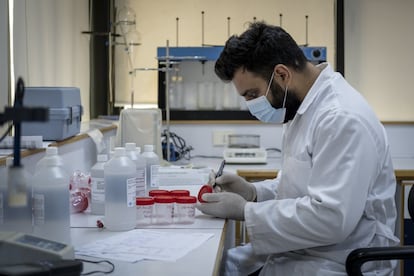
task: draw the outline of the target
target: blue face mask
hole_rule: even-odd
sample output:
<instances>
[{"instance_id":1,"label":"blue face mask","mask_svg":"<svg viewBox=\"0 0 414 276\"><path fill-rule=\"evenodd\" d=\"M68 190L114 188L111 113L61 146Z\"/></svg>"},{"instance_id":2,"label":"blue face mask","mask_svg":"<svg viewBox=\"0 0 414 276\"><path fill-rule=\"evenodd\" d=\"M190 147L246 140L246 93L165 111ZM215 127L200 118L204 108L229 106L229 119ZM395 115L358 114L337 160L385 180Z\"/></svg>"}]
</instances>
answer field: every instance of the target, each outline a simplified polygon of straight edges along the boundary
<instances>
[{"instance_id":1,"label":"blue face mask","mask_svg":"<svg viewBox=\"0 0 414 276\"><path fill-rule=\"evenodd\" d=\"M286 113L285 103L286 99L287 92L287 88L286 86L285 93L282 108L274 108L270 103L267 98L267 94L269 93L270 89L274 76L274 72L273 72L267 88L266 94L251 100L245 102L251 114L253 115L258 119L263 122L270 123L276 123L280 124L284 122Z\"/></svg>"}]
</instances>

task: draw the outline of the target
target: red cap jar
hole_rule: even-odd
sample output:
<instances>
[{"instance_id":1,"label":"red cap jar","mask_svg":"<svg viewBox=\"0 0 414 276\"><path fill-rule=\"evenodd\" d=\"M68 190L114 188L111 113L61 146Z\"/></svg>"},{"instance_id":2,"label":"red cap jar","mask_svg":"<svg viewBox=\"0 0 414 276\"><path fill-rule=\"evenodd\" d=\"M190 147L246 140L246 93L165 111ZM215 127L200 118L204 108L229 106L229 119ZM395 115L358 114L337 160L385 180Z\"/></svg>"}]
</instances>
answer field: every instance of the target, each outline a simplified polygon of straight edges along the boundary
<instances>
[{"instance_id":1,"label":"red cap jar","mask_svg":"<svg viewBox=\"0 0 414 276\"><path fill-rule=\"evenodd\" d=\"M137 211L136 222L137 226L144 225L148 225L152 224L153 214L154 202L154 198L152 197L136 197L136 207Z\"/></svg>"},{"instance_id":2,"label":"red cap jar","mask_svg":"<svg viewBox=\"0 0 414 276\"><path fill-rule=\"evenodd\" d=\"M175 197L171 196L167 196L163 195L164 196L158 196L154 197L154 216L155 220L154 223L159 224L169 224L173 223L173 217L174 209Z\"/></svg>"},{"instance_id":3,"label":"red cap jar","mask_svg":"<svg viewBox=\"0 0 414 276\"><path fill-rule=\"evenodd\" d=\"M195 207L197 200L198 199L194 196L182 196L176 198L175 219L177 223L189 224L194 223L195 219Z\"/></svg>"}]
</instances>

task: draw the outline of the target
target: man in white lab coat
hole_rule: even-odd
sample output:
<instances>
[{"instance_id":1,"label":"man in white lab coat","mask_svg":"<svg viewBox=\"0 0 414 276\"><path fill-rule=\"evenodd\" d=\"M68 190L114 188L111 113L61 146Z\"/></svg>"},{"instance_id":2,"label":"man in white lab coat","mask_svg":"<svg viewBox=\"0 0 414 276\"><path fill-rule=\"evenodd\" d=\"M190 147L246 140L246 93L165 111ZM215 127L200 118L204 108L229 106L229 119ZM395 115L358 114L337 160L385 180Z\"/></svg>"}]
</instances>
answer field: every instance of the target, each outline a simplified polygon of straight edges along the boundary
<instances>
[{"instance_id":1,"label":"man in white lab coat","mask_svg":"<svg viewBox=\"0 0 414 276\"><path fill-rule=\"evenodd\" d=\"M315 66L307 61L303 53L294 40L282 28L268 25L262 22L255 22L242 35L230 37L215 65L216 74L223 80L233 82L239 94L244 97L250 112L263 122L284 124L282 151L282 168L276 179L262 182L250 183L234 174L225 173L214 181L222 191L203 195L205 202L196 206L204 213L219 217L245 221L250 243L247 247L232 249L228 252L227 275L247 275L264 264L259 275L345 275L345 261L348 254L357 247L392 246L399 242L394 233L396 210L394 199L396 184L387 138L383 127L363 97L326 63ZM389 275L397 263L390 261L366 263L363 267L368 275Z\"/></svg>"}]
</instances>

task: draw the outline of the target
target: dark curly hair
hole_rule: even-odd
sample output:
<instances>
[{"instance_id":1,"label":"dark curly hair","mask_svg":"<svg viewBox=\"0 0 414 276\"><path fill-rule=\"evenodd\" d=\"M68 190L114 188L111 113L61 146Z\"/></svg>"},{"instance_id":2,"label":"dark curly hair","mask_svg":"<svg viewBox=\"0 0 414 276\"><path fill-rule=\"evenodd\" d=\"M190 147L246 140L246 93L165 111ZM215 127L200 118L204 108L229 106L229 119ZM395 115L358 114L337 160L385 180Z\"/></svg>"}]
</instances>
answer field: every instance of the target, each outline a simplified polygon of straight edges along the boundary
<instances>
[{"instance_id":1,"label":"dark curly hair","mask_svg":"<svg viewBox=\"0 0 414 276\"><path fill-rule=\"evenodd\" d=\"M223 50L215 64L215 72L220 79L224 81L231 81L237 69L242 68L259 75L265 79L269 79L276 64L283 64L292 68L297 71L303 70L306 64L307 60L299 46L295 41L285 30L280 27L269 25L263 22L255 22L250 24L248 29L244 33L239 36L233 35L227 41Z\"/></svg>"}]
</instances>

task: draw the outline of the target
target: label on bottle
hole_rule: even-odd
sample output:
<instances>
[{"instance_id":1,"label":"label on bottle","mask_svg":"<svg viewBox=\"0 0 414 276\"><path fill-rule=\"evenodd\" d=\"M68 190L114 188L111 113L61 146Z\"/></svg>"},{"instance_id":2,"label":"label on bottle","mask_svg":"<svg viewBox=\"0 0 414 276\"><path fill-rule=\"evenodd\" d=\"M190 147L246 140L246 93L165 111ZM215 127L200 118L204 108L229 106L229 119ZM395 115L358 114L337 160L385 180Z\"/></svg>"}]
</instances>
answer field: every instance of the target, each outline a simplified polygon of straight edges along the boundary
<instances>
[{"instance_id":1,"label":"label on bottle","mask_svg":"<svg viewBox=\"0 0 414 276\"><path fill-rule=\"evenodd\" d=\"M33 197L33 214L34 224L39 225L44 224L45 222L45 198L43 194L34 194Z\"/></svg>"},{"instance_id":2,"label":"label on bottle","mask_svg":"<svg viewBox=\"0 0 414 276\"><path fill-rule=\"evenodd\" d=\"M105 200L105 185L104 178L92 177L91 180L91 185L92 189L91 198L92 202L96 202L103 203Z\"/></svg>"},{"instance_id":3,"label":"label on bottle","mask_svg":"<svg viewBox=\"0 0 414 276\"><path fill-rule=\"evenodd\" d=\"M158 181L157 179L159 174L158 172L160 165L151 165L151 173L150 182L151 180L150 186L153 187L158 187L159 185L158 186Z\"/></svg>"},{"instance_id":4,"label":"label on bottle","mask_svg":"<svg viewBox=\"0 0 414 276\"><path fill-rule=\"evenodd\" d=\"M127 207L134 207L135 209L136 203L136 178L134 177L132 178L127 179L126 184L127 203Z\"/></svg>"},{"instance_id":5,"label":"label on bottle","mask_svg":"<svg viewBox=\"0 0 414 276\"><path fill-rule=\"evenodd\" d=\"M145 196L145 192L146 186L145 182L146 178L146 172L145 168L141 168L143 169L137 169L137 176L135 181L136 183L136 195L137 197L141 197Z\"/></svg>"}]
</instances>

